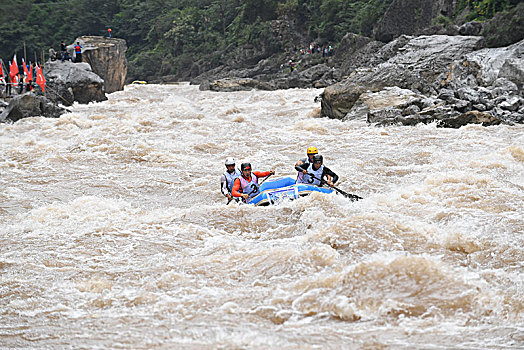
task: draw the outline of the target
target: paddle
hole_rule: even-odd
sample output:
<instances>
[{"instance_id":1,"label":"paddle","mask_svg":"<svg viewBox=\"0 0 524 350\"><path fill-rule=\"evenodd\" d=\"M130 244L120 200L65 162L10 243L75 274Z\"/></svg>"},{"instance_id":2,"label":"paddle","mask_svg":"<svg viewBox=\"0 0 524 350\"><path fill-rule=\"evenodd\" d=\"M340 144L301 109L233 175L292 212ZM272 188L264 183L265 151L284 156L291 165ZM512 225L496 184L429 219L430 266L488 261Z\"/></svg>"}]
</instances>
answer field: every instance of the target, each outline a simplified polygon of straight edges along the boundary
<instances>
[{"instance_id":1,"label":"paddle","mask_svg":"<svg viewBox=\"0 0 524 350\"><path fill-rule=\"evenodd\" d=\"M326 184L341 194L345 197L348 198L353 201L358 201L359 199L363 199L363 198L359 196L354 194L350 194L346 192L341 190L333 185L334 186L330 186L325 180L321 179L320 179L314 175L308 172L307 174L313 178L321 182L321 184L324 183ZM297 171L301 172L305 169L300 168L299 166L294 166Z\"/></svg>"},{"instance_id":2,"label":"paddle","mask_svg":"<svg viewBox=\"0 0 524 350\"><path fill-rule=\"evenodd\" d=\"M269 177L273 175L274 174L270 174L262 180L259 185L260 188L260 185L266 181ZM232 200L233 199L229 199L226 205L228 205Z\"/></svg>"}]
</instances>

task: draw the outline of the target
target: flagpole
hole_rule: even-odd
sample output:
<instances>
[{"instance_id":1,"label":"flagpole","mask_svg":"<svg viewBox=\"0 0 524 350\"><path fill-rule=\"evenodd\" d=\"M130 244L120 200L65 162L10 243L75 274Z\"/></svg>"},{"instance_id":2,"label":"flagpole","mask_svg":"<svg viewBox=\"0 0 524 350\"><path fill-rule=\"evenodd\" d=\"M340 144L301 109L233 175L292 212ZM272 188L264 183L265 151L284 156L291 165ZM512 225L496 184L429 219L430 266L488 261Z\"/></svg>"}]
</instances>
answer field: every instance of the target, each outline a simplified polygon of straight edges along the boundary
<instances>
[{"instance_id":1,"label":"flagpole","mask_svg":"<svg viewBox=\"0 0 524 350\"><path fill-rule=\"evenodd\" d=\"M24 46L24 61L26 61L27 60L26 55L26 44L25 40L23 44Z\"/></svg>"}]
</instances>

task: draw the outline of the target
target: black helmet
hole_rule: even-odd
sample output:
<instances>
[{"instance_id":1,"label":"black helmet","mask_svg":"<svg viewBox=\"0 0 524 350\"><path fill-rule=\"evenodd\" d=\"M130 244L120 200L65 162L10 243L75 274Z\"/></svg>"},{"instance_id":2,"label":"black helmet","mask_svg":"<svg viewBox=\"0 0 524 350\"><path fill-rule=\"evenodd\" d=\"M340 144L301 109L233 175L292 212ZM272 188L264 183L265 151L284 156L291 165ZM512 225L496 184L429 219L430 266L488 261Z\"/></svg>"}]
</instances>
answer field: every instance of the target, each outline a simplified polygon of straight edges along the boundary
<instances>
[{"instance_id":1,"label":"black helmet","mask_svg":"<svg viewBox=\"0 0 524 350\"><path fill-rule=\"evenodd\" d=\"M249 163L242 163L241 166L241 171L247 170L251 170L251 164Z\"/></svg>"},{"instance_id":2,"label":"black helmet","mask_svg":"<svg viewBox=\"0 0 524 350\"><path fill-rule=\"evenodd\" d=\"M313 157L313 163L318 163L323 164L323 156L319 154L315 154Z\"/></svg>"}]
</instances>

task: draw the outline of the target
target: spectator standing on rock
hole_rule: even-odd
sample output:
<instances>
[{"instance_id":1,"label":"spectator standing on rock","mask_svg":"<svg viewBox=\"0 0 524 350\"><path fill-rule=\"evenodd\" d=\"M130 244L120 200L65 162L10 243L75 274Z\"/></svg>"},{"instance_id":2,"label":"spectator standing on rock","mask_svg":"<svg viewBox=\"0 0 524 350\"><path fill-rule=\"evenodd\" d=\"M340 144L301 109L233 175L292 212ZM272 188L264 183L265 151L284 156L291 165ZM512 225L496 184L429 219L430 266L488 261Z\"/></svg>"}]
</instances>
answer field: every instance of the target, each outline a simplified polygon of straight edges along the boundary
<instances>
[{"instance_id":1,"label":"spectator standing on rock","mask_svg":"<svg viewBox=\"0 0 524 350\"><path fill-rule=\"evenodd\" d=\"M291 73L292 72L294 71L294 62L291 60L289 60L289 65Z\"/></svg>"},{"instance_id":2,"label":"spectator standing on rock","mask_svg":"<svg viewBox=\"0 0 524 350\"><path fill-rule=\"evenodd\" d=\"M19 89L18 94L22 94L23 93L24 85L24 76L23 74L19 74L19 78L18 87Z\"/></svg>"},{"instance_id":3,"label":"spectator standing on rock","mask_svg":"<svg viewBox=\"0 0 524 350\"><path fill-rule=\"evenodd\" d=\"M112 29L110 28L108 28L108 37L111 38L112 36Z\"/></svg>"},{"instance_id":4,"label":"spectator standing on rock","mask_svg":"<svg viewBox=\"0 0 524 350\"><path fill-rule=\"evenodd\" d=\"M5 93L6 97L9 97L11 94L11 79L8 73L5 77L6 84Z\"/></svg>"},{"instance_id":5,"label":"spectator standing on rock","mask_svg":"<svg viewBox=\"0 0 524 350\"><path fill-rule=\"evenodd\" d=\"M63 42L62 40L61 45L62 63L66 58L67 50L64 40Z\"/></svg>"},{"instance_id":6,"label":"spectator standing on rock","mask_svg":"<svg viewBox=\"0 0 524 350\"><path fill-rule=\"evenodd\" d=\"M75 51L75 62L82 62L82 47L78 41L77 42L75 46L74 45Z\"/></svg>"},{"instance_id":7,"label":"spectator standing on rock","mask_svg":"<svg viewBox=\"0 0 524 350\"><path fill-rule=\"evenodd\" d=\"M49 57L50 61L52 61L56 60L56 52L52 46L51 46L49 50Z\"/></svg>"}]
</instances>

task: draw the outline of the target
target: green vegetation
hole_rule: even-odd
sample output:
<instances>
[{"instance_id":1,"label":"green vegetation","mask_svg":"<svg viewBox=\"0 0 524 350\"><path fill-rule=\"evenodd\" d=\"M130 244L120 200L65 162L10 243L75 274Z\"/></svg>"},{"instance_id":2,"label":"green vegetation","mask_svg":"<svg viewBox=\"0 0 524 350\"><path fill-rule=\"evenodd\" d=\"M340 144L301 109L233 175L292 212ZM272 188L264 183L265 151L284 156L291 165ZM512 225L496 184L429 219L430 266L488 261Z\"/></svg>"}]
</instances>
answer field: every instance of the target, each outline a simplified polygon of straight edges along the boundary
<instances>
[{"instance_id":1,"label":"green vegetation","mask_svg":"<svg viewBox=\"0 0 524 350\"><path fill-rule=\"evenodd\" d=\"M153 76L171 75L186 78L226 62L233 62L250 64L276 53L291 53L294 47L304 47L314 40L324 43L335 44L349 31L370 37L392 0L146 0L11 0L3 3L0 18L0 57L7 61L16 52L20 58L23 54L25 41L28 60L34 60L35 53L39 60L43 51L46 57L50 46L58 50L61 41L71 44L75 38L84 35L107 35L107 29L112 28L114 37L126 39L128 45L129 75L130 79L147 79ZM459 10L468 9L470 19L483 20L492 17L494 13L515 7L519 0L459 0ZM448 18L439 18L438 23L448 23Z\"/></svg>"},{"instance_id":2,"label":"green vegetation","mask_svg":"<svg viewBox=\"0 0 524 350\"><path fill-rule=\"evenodd\" d=\"M472 20L483 21L491 18L498 12L509 10L519 4L522 0L458 0L457 5L458 13L462 12L465 9L469 10L469 13L467 19L471 21Z\"/></svg>"}]
</instances>

